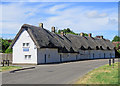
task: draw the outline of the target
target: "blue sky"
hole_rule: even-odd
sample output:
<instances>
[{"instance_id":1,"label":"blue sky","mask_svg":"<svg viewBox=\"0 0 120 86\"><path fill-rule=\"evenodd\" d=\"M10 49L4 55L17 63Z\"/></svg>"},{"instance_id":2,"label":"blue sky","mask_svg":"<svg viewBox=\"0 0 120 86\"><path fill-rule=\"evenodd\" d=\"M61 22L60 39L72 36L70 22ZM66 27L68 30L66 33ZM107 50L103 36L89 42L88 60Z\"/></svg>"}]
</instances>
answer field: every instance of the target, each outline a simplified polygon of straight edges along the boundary
<instances>
[{"instance_id":1,"label":"blue sky","mask_svg":"<svg viewBox=\"0 0 120 86\"><path fill-rule=\"evenodd\" d=\"M78 33L83 32L88 33L92 33L94 37L95 36L98 35L102 35L106 38L112 40L115 35L118 35L118 3L116 2L2 2L0 5L0 12L1 10L2 14L0 14L0 26L2 26L2 33L1 33L3 38L9 38L13 39L17 33L20 29L20 27L24 24L29 24L37 26L42 22L44 23L44 27L49 30L51 30L51 27L54 26L58 29L70 28L71 29L75 32Z\"/></svg>"}]
</instances>

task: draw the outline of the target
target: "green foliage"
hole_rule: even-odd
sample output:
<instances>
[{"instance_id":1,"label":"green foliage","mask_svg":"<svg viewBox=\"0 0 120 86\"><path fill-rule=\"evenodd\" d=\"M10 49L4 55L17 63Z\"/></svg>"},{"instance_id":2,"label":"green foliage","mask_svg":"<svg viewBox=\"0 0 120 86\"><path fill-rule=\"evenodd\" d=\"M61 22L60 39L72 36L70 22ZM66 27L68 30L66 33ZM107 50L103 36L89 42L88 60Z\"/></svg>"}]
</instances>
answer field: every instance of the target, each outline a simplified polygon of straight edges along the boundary
<instances>
[{"instance_id":1,"label":"green foliage","mask_svg":"<svg viewBox=\"0 0 120 86\"><path fill-rule=\"evenodd\" d=\"M69 29L71 28L67 28L67 29L60 30L59 28L58 33L59 35L62 31L63 32L67 34L72 34L77 35L79 34L75 33L71 30Z\"/></svg>"},{"instance_id":2,"label":"green foliage","mask_svg":"<svg viewBox=\"0 0 120 86\"><path fill-rule=\"evenodd\" d=\"M74 32L71 30L69 29L71 28L67 28L67 29L60 30L59 28L58 32L55 33L60 34L62 32L64 32L66 34L70 34L79 35L79 34ZM86 33L84 33L84 36L88 36L88 34Z\"/></svg>"},{"instance_id":3,"label":"green foliage","mask_svg":"<svg viewBox=\"0 0 120 86\"><path fill-rule=\"evenodd\" d=\"M13 70L17 69L21 69L23 67L15 66L4 66L3 68L2 66L0 72Z\"/></svg>"},{"instance_id":4,"label":"green foliage","mask_svg":"<svg viewBox=\"0 0 120 86\"><path fill-rule=\"evenodd\" d=\"M8 49L10 48L8 47L5 52L6 53L12 53L12 49Z\"/></svg>"},{"instance_id":5,"label":"green foliage","mask_svg":"<svg viewBox=\"0 0 120 86\"><path fill-rule=\"evenodd\" d=\"M116 49L119 49L119 46L120 44L116 44Z\"/></svg>"},{"instance_id":6,"label":"green foliage","mask_svg":"<svg viewBox=\"0 0 120 86\"><path fill-rule=\"evenodd\" d=\"M88 34L84 33L84 36L88 36Z\"/></svg>"},{"instance_id":7,"label":"green foliage","mask_svg":"<svg viewBox=\"0 0 120 86\"><path fill-rule=\"evenodd\" d=\"M113 42L115 42L120 41L120 37L119 36L115 36L112 41Z\"/></svg>"},{"instance_id":8,"label":"green foliage","mask_svg":"<svg viewBox=\"0 0 120 86\"><path fill-rule=\"evenodd\" d=\"M10 46L11 42L8 41L13 41L11 39L7 40L9 39L4 39L0 38L0 52L5 53L5 52L10 53L13 51L7 48Z\"/></svg>"},{"instance_id":9,"label":"green foliage","mask_svg":"<svg viewBox=\"0 0 120 86\"><path fill-rule=\"evenodd\" d=\"M120 55L120 49L116 51L119 53Z\"/></svg>"}]
</instances>

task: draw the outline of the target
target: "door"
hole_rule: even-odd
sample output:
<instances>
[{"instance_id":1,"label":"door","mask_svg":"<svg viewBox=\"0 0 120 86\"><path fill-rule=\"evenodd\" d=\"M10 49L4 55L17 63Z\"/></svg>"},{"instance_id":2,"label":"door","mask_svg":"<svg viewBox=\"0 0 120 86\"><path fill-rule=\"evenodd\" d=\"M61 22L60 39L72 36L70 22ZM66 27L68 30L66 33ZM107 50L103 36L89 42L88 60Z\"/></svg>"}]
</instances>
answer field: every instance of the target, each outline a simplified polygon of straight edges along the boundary
<instances>
[{"instance_id":1,"label":"door","mask_svg":"<svg viewBox=\"0 0 120 86\"><path fill-rule=\"evenodd\" d=\"M46 53L45 55L45 64L46 62Z\"/></svg>"}]
</instances>

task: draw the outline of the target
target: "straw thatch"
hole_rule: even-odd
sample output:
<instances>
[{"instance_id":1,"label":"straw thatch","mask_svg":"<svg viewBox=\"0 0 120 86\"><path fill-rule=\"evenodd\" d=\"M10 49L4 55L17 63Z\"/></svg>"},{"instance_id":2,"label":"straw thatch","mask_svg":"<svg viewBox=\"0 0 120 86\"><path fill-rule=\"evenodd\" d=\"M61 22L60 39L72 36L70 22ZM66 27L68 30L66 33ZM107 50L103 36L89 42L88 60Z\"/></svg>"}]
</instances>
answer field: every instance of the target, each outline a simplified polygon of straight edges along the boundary
<instances>
[{"instance_id":1,"label":"straw thatch","mask_svg":"<svg viewBox=\"0 0 120 86\"><path fill-rule=\"evenodd\" d=\"M34 42L36 44L37 48L58 48L58 51L61 52L65 53L69 52L73 53L75 52L79 52L79 50L99 50L97 49L104 50L110 50L114 49L114 45L108 40L106 39L102 39L94 37L81 36L77 35L67 34L63 36L59 35L61 34L56 34L47 30L43 28L30 25L26 24L24 24L21 28L20 30L13 41L13 42L10 47L11 48L12 48L14 44L17 40L21 33L25 30L27 31Z\"/></svg>"}]
</instances>

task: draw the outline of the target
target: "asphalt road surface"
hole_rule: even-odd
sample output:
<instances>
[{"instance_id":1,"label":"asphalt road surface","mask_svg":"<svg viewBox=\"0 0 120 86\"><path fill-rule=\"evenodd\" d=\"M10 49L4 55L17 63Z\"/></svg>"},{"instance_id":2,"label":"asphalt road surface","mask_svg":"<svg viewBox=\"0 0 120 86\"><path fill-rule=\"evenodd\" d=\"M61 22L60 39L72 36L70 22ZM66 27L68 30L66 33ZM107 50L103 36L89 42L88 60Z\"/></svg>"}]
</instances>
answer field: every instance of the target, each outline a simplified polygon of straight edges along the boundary
<instances>
[{"instance_id":1,"label":"asphalt road surface","mask_svg":"<svg viewBox=\"0 0 120 86\"><path fill-rule=\"evenodd\" d=\"M2 83L5 84L70 84L77 80L77 79L81 77L88 72L92 70L93 70L93 69L105 64L108 64L108 59L96 59L98 60L93 60L79 61L67 63L56 64L52 64L40 65L34 66L37 68L33 69L25 70L14 72L16 73L11 73L7 72L2 74Z\"/></svg>"}]
</instances>

